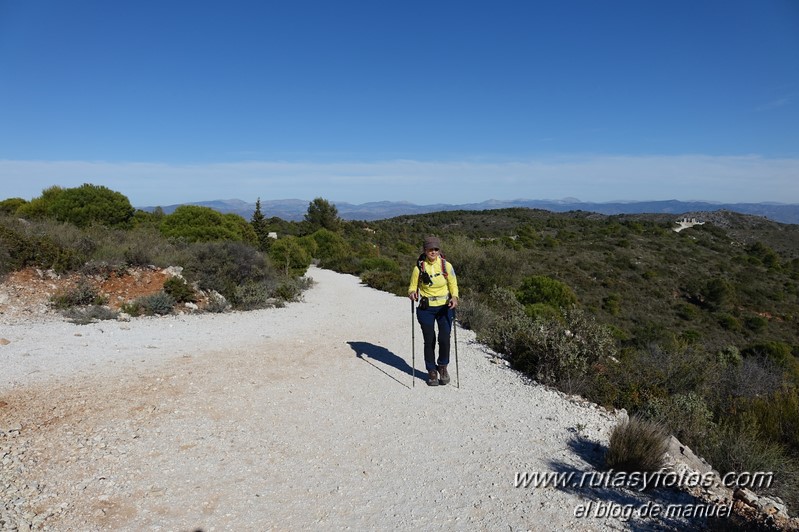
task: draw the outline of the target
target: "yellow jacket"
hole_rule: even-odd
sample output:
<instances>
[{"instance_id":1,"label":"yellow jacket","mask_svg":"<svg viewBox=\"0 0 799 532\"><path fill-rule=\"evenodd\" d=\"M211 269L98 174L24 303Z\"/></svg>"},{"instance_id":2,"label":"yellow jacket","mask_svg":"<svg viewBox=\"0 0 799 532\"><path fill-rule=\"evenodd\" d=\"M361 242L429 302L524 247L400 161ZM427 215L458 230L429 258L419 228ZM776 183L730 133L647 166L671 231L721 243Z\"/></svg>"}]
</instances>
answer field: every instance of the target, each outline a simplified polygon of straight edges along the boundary
<instances>
[{"instance_id":1,"label":"yellow jacket","mask_svg":"<svg viewBox=\"0 0 799 532\"><path fill-rule=\"evenodd\" d=\"M442 274L441 263L442 263L440 256L432 263L426 259L423 262L424 270L430 275L433 285L428 285L423 282L419 283L420 272L418 266L414 266L410 280L408 291L409 294L416 292L418 287L420 295L429 299L431 307L436 306L446 305L448 296L459 297L457 282L454 270L449 261L446 261L447 277Z\"/></svg>"}]
</instances>

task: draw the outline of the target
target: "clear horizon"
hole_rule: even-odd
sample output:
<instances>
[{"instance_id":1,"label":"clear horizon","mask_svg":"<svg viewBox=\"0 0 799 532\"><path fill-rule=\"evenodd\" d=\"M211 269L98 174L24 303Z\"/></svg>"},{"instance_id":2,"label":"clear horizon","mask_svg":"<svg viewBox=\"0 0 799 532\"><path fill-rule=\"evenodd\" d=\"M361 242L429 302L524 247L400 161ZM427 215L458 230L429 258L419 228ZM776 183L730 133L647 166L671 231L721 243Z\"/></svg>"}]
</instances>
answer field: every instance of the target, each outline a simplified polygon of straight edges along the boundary
<instances>
[{"instance_id":1,"label":"clear horizon","mask_svg":"<svg viewBox=\"0 0 799 532\"><path fill-rule=\"evenodd\" d=\"M790 0L644 3L624 0L606 6L587 0L564 3L450 1L388 5L365 1L284 3L236 0L223 4L201 1L110 3L98 0L22 2L0 1L0 197L32 199L51 186L103 185L127 196L134 205L163 205L237 197L245 200L318 197L356 204L374 201L464 204L487 200L578 198L584 202L680 200L725 203L799 203L799 4Z\"/></svg>"},{"instance_id":2,"label":"clear horizon","mask_svg":"<svg viewBox=\"0 0 799 532\"><path fill-rule=\"evenodd\" d=\"M653 203L677 201L683 203L706 203L710 205L731 205L736 203L718 202L700 199L678 200L672 198L659 200L635 200L631 201L619 200L614 200L599 202L584 201L577 198L570 197L557 199L553 198L517 198L506 200L498 200L494 198L489 198L484 200L465 203L416 203L404 201L379 200L355 203L331 198L322 198L335 205L344 204L360 206L365 204L387 202L399 204L408 204L421 207L440 204L456 206L470 204L477 204L493 202L542 202L572 204L594 204L598 205L615 204ZM256 200L250 201L232 197L230 198L220 198L164 204L133 205L137 208L169 207L179 205L197 203L233 202L242 202L248 205L255 205ZM310 202L316 198L261 198L261 202L265 203L270 201L277 202L287 201ZM749 204L799 206L799 203L767 202L736 202L740 204Z\"/></svg>"}]
</instances>

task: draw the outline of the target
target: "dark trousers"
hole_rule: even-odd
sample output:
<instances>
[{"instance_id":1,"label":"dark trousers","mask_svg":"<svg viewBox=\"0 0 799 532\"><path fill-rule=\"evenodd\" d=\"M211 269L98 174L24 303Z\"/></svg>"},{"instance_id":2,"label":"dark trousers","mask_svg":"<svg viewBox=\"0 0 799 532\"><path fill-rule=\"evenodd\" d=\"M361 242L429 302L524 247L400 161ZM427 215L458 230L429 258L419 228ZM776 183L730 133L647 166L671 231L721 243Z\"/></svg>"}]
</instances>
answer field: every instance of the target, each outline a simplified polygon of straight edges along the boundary
<instances>
[{"instance_id":1,"label":"dark trousers","mask_svg":"<svg viewBox=\"0 0 799 532\"><path fill-rule=\"evenodd\" d=\"M435 370L437 366L445 366L449 364L450 352L450 338L453 316L451 309L446 304L441 306L431 307L423 310L417 307L416 313L418 321L422 328L424 343L424 355L426 368L428 371ZM437 322L438 326L438 336L439 354L437 363L435 356L436 334L435 326Z\"/></svg>"}]
</instances>

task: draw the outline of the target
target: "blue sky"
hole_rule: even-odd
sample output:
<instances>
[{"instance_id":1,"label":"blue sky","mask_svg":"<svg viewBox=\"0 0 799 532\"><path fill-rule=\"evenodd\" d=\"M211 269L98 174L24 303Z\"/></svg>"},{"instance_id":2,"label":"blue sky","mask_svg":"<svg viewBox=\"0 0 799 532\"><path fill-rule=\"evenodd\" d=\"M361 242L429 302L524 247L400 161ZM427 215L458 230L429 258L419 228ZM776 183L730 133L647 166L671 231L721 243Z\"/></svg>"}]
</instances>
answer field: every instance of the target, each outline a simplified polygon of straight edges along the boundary
<instances>
[{"instance_id":1,"label":"blue sky","mask_svg":"<svg viewBox=\"0 0 799 532\"><path fill-rule=\"evenodd\" d=\"M36 198L46 186L105 185L126 195L138 206L218 199L326 199L356 203L383 200L460 203L490 199L679 200L799 202L799 0L736 1L406 1L198 1L0 0L0 197Z\"/></svg>"}]
</instances>

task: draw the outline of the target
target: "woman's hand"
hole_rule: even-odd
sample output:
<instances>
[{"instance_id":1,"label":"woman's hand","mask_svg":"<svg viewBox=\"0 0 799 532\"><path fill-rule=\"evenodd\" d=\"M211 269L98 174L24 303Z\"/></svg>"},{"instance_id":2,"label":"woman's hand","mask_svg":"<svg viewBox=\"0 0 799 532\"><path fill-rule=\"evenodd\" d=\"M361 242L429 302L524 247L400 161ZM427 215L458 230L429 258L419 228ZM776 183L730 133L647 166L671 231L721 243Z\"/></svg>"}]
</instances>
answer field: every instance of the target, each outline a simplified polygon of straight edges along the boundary
<instances>
[{"instance_id":1,"label":"woman's hand","mask_svg":"<svg viewBox=\"0 0 799 532\"><path fill-rule=\"evenodd\" d=\"M409 298L414 302L418 300L418 293L416 292L410 292L408 295Z\"/></svg>"},{"instance_id":2,"label":"woman's hand","mask_svg":"<svg viewBox=\"0 0 799 532\"><path fill-rule=\"evenodd\" d=\"M456 308L458 305L458 298L453 296L450 300L448 306L452 309Z\"/></svg>"}]
</instances>

